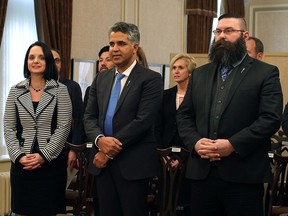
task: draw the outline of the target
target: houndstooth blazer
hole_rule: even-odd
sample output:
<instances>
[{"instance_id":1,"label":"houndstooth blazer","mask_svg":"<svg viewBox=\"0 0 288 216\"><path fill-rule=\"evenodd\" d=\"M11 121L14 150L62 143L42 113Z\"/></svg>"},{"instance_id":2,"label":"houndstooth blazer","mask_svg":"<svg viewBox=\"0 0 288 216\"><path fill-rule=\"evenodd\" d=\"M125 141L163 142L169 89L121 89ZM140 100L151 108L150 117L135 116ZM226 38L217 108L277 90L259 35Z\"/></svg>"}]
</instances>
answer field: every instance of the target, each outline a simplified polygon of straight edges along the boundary
<instances>
[{"instance_id":1,"label":"houndstooth blazer","mask_svg":"<svg viewBox=\"0 0 288 216\"><path fill-rule=\"evenodd\" d=\"M34 111L32 100L29 88L30 79L29 78L21 82L11 88L6 102L6 106L4 116L4 134L8 152L13 163L18 162L21 157L26 154L32 153L33 148L36 140L38 141L39 153L48 162L58 157L61 152L62 152L71 127L72 106L66 86L52 79L50 81L46 80L46 85L35 112Z\"/></svg>"}]
</instances>

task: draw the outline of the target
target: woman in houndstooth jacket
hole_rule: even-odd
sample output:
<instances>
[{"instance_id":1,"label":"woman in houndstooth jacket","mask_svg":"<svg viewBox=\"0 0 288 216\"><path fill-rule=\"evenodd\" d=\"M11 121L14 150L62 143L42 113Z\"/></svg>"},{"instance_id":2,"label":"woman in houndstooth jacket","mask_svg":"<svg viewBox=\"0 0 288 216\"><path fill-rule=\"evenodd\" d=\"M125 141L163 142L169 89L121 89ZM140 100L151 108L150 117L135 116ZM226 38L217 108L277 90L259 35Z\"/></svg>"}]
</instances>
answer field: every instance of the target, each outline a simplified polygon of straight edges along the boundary
<instances>
[{"instance_id":1,"label":"woman in houndstooth jacket","mask_svg":"<svg viewBox=\"0 0 288 216\"><path fill-rule=\"evenodd\" d=\"M4 117L4 133L7 147L11 160L11 208L13 213L32 216L35 215L50 215L65 212L65 190L67 174L66 169L67 165L64 150L64 145L70 130L72 109L70 100L66 86L56 81L57 79L57 72L52 54L48 46L41 42L34 42L27 50L24 63L24 74L25 80L12 87L9 93L6 105Z\"/></svg>"}]
</instances>

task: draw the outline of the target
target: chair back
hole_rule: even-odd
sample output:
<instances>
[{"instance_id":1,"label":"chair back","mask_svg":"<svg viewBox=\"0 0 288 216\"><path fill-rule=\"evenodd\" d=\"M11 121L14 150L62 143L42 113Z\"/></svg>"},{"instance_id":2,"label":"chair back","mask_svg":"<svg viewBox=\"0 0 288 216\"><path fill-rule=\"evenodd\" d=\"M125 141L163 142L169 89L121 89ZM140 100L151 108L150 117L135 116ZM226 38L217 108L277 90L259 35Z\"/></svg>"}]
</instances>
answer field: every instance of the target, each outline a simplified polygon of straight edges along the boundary
<instances>
[{"instance_id":1,"label":"chair back","mask_svg":"<svg viewBox=\"0 0 288 216\"><path fill-rule=\"evenodd\" d=\"M284 213L288 213L288 191L287 176L287 172L288 156L284 156L278 153L274 153L273 161L274 161L272 169L273 171L273 181L271 185L269 185L269 199L268 212L268 216L273 215L279 215Z\"/></svg>"},{"instance_id":2,"label":"chair back","mask_svg":"<svg viewBox=\"0 0 288 216\"><path fill-rule=\"evenodd\" d=\"M180 188L186 170L186 166L187 162L190 152L183 148L174 146L164 149L157 149L157 152L160 157L162 165L162 203L161 207L160 216L175 216L176 214L177 207ZM175 168L172 168L171 161L176 159L179 161L179 165Z\"/></svg>"},{"instance_id":3,"label":"chair back","mask_svg":"<svg viewBox=\"0 0 288 216\"><path fill-rule=\"evenodd\" d=\"M266 195L265 213L269 216L272 215L279 215L283 213L288 213L288 187L286 183L287 181L287 175L288 153L288 139L281 129L271 137L271 150L269 154L271 161L272 170L273 176L273 182L268 184L268 192Z\"/></svg>"},{"instance_id":4,"label":"chair back","mask_svg":"<svg viewBox=\"0 0 288 216\"><path fill-rule=\"evenodd\" d=\"M78 145L73 144L66 141L65 145L67 149L67 152L71 150L75 152L77 158L77 162L74 168L78 169L78 173L76 174L75 179L71 184L66 190L66 206L70 206L74 209L66 212L70 212L74 214L72 215L80 215L87 212L87 208L86 203L87 205L87 199L90 187L87 185L90 183L88 171L88 167L87 154L88 153L87 149L89 149L90 143L85 143Z\"/></svg>"}]
</instances>

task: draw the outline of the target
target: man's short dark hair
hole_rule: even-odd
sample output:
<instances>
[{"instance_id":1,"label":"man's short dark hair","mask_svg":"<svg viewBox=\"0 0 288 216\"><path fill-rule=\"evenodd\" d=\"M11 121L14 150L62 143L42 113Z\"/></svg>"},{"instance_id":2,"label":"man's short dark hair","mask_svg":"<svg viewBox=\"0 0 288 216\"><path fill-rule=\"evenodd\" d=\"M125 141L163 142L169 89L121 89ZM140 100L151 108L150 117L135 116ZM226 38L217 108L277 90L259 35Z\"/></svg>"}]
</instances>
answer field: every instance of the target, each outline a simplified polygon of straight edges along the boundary
<instances>
[{"instance_id":1,"label":"man's short dark hair","mask_svg":"<svg viewBox=\"0 0 288 216\"><path fill-rule=\"evenodd\" d=\"M107 45L108 46L105 46L100 50L98 54L98 55L100 59L100 55L101 56L103 52L109 52L109 48L111 48Z\"/></svg>"},{"instance_id":2,"label":"man's short dark hair","mask_svg":"<svg viewBox=\"0 0 288 216\"><path fill-rule=\"evenodd\" d=\"M261 40L255 37L250 36L248 40L254 40L256 47L255 45L255 49L256 53L262 52L263 54L264 50L264 46Z\"/></svg>"},{"instance_id":3,"label":"man's short dark hair","mask_svg":"<svg viewBox=\"0 0 288 216\"><path fill-rule=\"evenodd\" d=\"M246 21L243 16L236 14L230 13L226 13L221 15L220 16L218 19L219 22L221 19L229 18L233 18L240 19L242 23L243 30L245 30L246 32L247 26Z\"/></svg>"}]
</instances>

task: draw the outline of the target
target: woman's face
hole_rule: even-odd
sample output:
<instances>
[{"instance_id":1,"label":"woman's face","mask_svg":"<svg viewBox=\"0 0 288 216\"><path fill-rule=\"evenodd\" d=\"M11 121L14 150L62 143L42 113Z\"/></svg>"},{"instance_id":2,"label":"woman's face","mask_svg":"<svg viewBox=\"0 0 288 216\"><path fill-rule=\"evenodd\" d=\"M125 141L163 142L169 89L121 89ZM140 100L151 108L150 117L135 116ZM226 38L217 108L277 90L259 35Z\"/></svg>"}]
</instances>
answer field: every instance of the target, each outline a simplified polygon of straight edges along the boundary
<instances>
[{"instance_id":1,"label":"woman's face","mask_svg":"<svg viewBox=\"0 0 288 216\"><path fill-rule=\"evenodd\" d=\"M28 60L27 65L28 63L28 70L29 70L31 74L42 73L46 72L45 71L46 66L46 62L45 57L43 52L42 47L38 46L35 46L31 48L29 53Z\"/></svg>"},{"instance_id":2,"label":"woman's face","mask_svg":"<svg viewBox=\"0 0 288 216\"><path fill-rule=\"evenodd\" d=\"M173 64L172 69L172 73L174 80L176 83L180 83L185 81L189 79L190 74L187 67L186 62L184 59L179 59Z\"/></svg>"}]
</instances>

